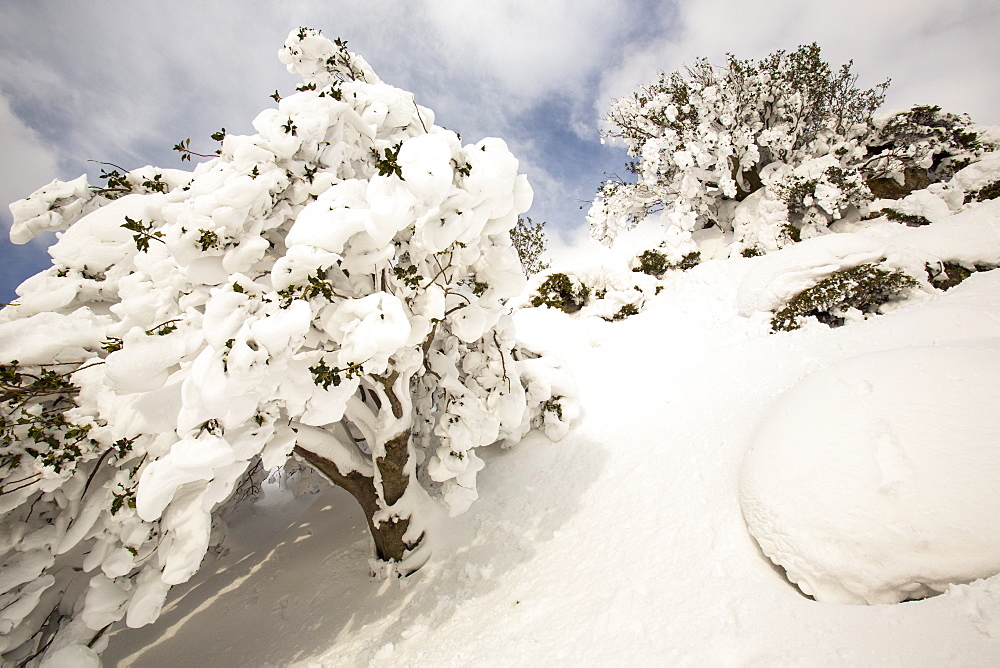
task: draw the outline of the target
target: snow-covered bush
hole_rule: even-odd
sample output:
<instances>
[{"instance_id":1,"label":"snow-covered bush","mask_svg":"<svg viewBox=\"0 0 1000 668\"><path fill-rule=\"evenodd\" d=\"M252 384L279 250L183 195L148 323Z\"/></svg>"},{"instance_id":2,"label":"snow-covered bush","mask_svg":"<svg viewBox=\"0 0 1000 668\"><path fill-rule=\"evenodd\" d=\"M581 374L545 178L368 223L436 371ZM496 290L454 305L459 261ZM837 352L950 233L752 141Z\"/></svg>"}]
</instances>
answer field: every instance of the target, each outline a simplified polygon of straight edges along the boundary
<instances>
[{"instance_id":1,"label":"snow-covered bush","mask_svg":"<svg viewBox=\"0 0 1000 668\"><path fill-rule=\"evenodd\" d=\"M655 249L648 249L640 253L636 258L637 265L633 266L633 270L654 276L661 276L670 268L670 264L665 255Z\"/></svg>"},{"instance_id":2,"label":"snow-covered bush","mask_svg":"<svg viewBox=\"0 0 1000 668\"><path fill-rule=\"evenodd\" d=\"M966 263L955 261L939 261L933 264L927 262L925 269L931 285L942 290L948 290L958 285L975 273L997 269L997 265L981 263Z\"/></svg>"},{"instance_id":3,"label":"snow-covered bush","mask_svg":"<svg viewBox=\"0 0 1000 668\"><path fill-rule=\"evenodd\" d=\"M916 214L910 214L904 213L892 208L884 208L877 212L877 215L884 216L889 220L903 223L909 226L920 226L929 224L932 222L924 216Z\"/></svg>"},{"instance_id":4,"label":"snow-covered bush","mask_svg":"<svg viewBox=\"0 0 1000 668\"><path fill-rule=\"evenodd\" d=\"M636 315L640 312L639 308L640 307L633 303L624 303L611 317L601 316L607 321L621 321L631 316Z\"/></svg>"},{"instance_id":5,"label":"snow-covered bush","mask_svg":"<svg viewBox=\"0 0 1000 668\"><path fill-rule=\"evenodd\" d=\"M665 254L656 249L647 249L638 255L635 259L632 267L633 271L644 273L652 276L659 277L671 270L688 270L700 263L700 253L696 251L688 254L675 263L670 262Z\"/></svg>"},{"instance_id":6,"label":"snow-covered bush","mask_svg":"<svg viewBox=\"0 0 1000 668\"><path fill-rule=\"evenodd\" d=\"M809 239L757 259L739 284L737 301L741 315L767 314L768 319L784 308L800 294L829 278L837 272L869 264L891 273L900 272L919 283L919 292L932 295L945 286L938 284L938 274L945 268L960 266L967 270L988 271L997 266L1000 255L1000 236L996 233L1000 212L1000 200L989 200L983 203L959 208L958 212L943 216L931 225L910 227L886 221L869 223L877 226L853 232L848 230ZM906 297L917 296L918 291L914 290Z\"/></svg>"},{"instance_id":7,"label":"snow-covered bush","mask_svg":"<svg viewBox=\"0 0 1000 668\"><path fill-rule=\"evenodd\" d=\"M874 313L885 303L898 299L910 289L917 286L916 280L902 272L883 269L874 264L868 263L838 271L794 296L784 307L776 311L771 321L772 331L791 331L800 327L803 318L812 316L824 324L834 327L843 325L848 317L855 315L859 317Z\"/></svg>"},{"instance_id":8,"label":"snow-covered bush","mask_svg":"<svg viewBox=\"0 0 1000 668\"><path fill-rule=\"evenodd\" d=\"M291 33L278 57L306 84L254 119L255 136L223 135L219 155L186 172L148 168L111 176L106 186L90 189L85 176L68 183L54 182L13 206L13 240L22 243L41 230L66 229L50 251L54 267L22 283L17 304L0 311L4 433L0 463L1 650L9 662L64 651L93 655L107 626L123 618L133 628L156 620L170 586L186 581L198 570L210 542L213 514L252 490L262 471L281 466L293 455L353 494L364 510L375 545L373 567L405 573L418 569L429 556L428 516L438 500L454 515L477 499L478 447L518 441L532 425L560 437L576 414L571 381L547 360L519 347L505 300L521 292L526 282L509 234L533 193L503 141L491 138L465 147L408 93L383 83L362 58L309 28Z\"/></svg>"},{"instance_id":9,"label":"snow-covered bush","mask_svg":"<svg viewBox=\"0 0 1000 668\"><path fill-rule=\"evenodd\" d=\"M810 236L827 227L830 222L841 219L850 207L857 208L870 200L870 194L863 181L862 174L854 169L845 170L832 156L810 160L794 168L775 169L769 181L772 190L785 204L789 215L788 236L794 241L806 236Z\"/></svg>"},{"instance_id":10,"label":"snow-covered bush","mask_svg":"<svg viewBox=\"0 0 1000 668\"><path fill-rule=\"evenodd\" d=\"M943 290L947 290L959 284L975 273L975 269L968 269L959 263L951 262L944 262L936 264L936 266L929 263L925 266L929 281L936 287Z\"/></svg>"},{"instance_id":11,"label":"snow-covered bush","mask_svg":"<svg viewBox=\"0 0 1000 668\"><path fill-rule=\"evenodd\" d=\"M638 270L638 258L619 253L614 257L606 258L603 263L572 267L561 271L554 271L537 275L530 280L528 289L519 302L515 300L514 305L522 308L531 307L543 307L555 309L578 318L597 317L609 322L620 321L639 313L649 299L659 293L663 287L662 282L652 273ZM655 249L646 252L646 259L655 263L657 254L662 257Z\"/></svg>"},{"instance_id":12,"label":"snow-covered bush","mask_svg":"<svg viewBox=\"0 0 1000 668\"><path fill-rule=\"evenodd\" d=\"M981 138L968 116L943 112L939 106L914 106L909 110L876 119L876 129L867 140L869 156L862 163L867 185L876 197L887 199L897 199L933 183L949 180L956 172L980 158L985 150L993 147Z\"/></svg>"},{"instance_id":13,"label":"snow-covered bush","mask_svg":"<svg viewBox=\"0 0 1000 668\"><path fill-rule=\"evenodd\" d=\"M991 151L986 153L979 159L958 171L947 183L929 185L928 190L939 189L944 191L956 199L949 202L954 210L963 206L992 199L1000 190L996 184L1000 181L1000 152Z\"/></svg>"},{"instance_id":14,"label":"snow-covered bush","mask_svg":"<svg viewBox=\"0 0 1000 668\"><path fill-rule=\"evenodd\" d=\"M536 307L544 306L558 309L566 313L575 313L585 306L592 291L576 277L562 272L555 272L547 276L531 299L531 306Z\"/></svg>"},{"instance_id":15,"label":"snow-covered bush","mask_svg":"<svg viewBox=\"0 0 1000 668\"><path fill-rule=\"evenodd\" d=\"M995 199L1000 197L1000 181L994 181L980 189L972 192L967 195L967 202L975 201L978 202L983 202L990 199Z\"/></svg>"},{"instance_id":16,"label":"snow-covered bush","mask_svg":"<svg viewBox=\"0 0 1000 668\"><path fill-rule=\"evenodd\" d=\"M822 228L865 200L869 193L855 167L866 155L865 139L872 128L872 114L882 103L888 82L867 90L857 89L851 62L834 71L821 57L820 49L815 43L790 53L779 51L758 62L730 57L721 69L702 59L684 71L660 76L658 81L614 102L607 119L610 127L604 137L623 141L635 161L628 166L637 177L636 183L609 181L602 185L588 215L593 237L606 243L650 213L658 212L667 232L668 256L673 262L698 249L691 238L694 231L713 225L732 233L738 205L759 190L783 191L794 206L785 222ZM756 236L754 228L736 229L736 251L756 246L743 239Z\"/></svg>"}]
</instances>

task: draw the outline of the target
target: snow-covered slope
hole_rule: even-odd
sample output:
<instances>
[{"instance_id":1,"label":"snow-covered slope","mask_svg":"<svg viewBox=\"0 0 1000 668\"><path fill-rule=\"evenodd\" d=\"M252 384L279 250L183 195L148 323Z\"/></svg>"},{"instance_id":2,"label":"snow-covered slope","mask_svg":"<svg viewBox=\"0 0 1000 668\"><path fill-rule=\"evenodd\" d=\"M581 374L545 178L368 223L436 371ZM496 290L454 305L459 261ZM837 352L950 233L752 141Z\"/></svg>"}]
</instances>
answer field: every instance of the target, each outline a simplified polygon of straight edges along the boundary
<instances>
[{"instance_id":1,"label":"snow-covered slope","mask_svg":"<svg viewBox=\"0 0 1000 668\"><path fill-rule=\"evenodd\" d=\"M480 501L448 527L450 541L423 570L406 580L378 581L367 574L368 538L363 518L348 495L332 489L316 493L308 507L284 502L284 493L272 487L264 502L231 521L224 555L212 558L188 584L177 586L157 625L114 632L103 661L108 665L163 666L192 665L759 665L994 665L1000 662L1000 577L948 587L941 596L901 604L868 606L822 603L807 598L774 567L748 532L740 504L740 478L745 455L785 392L807 377L864 354L932 346L988 350L987 364L1000 346L1000 271L976 274L948 293L924 293L888 314L833 330L814 322L793 333L769 334L769 313L739 314L739 285L765 258L717 260L663 278L664 289L637 315L620 322L571 317L550 309L523 309L516 316L520 337L567 360L580 388L583 416L564 441L554 444L534 433L513 450L491 452L480 482ZM996 389L977 375L962 390L972 396ZM949 424L937 412L909 415L930 425Z\"/></svg>"}]
</instances>

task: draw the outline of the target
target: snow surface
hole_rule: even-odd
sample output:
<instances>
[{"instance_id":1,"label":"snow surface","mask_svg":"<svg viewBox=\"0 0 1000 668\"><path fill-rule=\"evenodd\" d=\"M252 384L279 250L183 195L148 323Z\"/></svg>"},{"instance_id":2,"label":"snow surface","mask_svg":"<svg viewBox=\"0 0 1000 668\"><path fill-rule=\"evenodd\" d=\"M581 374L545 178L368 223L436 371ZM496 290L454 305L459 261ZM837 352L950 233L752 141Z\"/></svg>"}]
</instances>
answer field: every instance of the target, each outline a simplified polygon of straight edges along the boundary
<instances>
[{"instance_id":1,"label":"snow surface","mask_svg":"<svg viewBox=\"0 0 1000 668\"><path fill-rule=\"evenodd\" d=\"M754 439L742 472L741 501L750 531L773 560L785 567L790 579L819 600L846 603L889 603L941 593L952 583L966 582L1000 573L1000 450L997 446L1000 418L994 407L1000 394L1000 353L995 342L896 348L851 358L809 376L782 395ZM993 280L988 287L993 292L1000 286Z\"/></svg>"},{"instance_id":2,"label":"snow surface","mask_svg":"<svg viewBox=\"0 0 1000 668\"><path fill-rule=\"evenodd\" d=\"M761 551L747 529L740 503L741 473L767 456L761 435L791 398L808 399L809 382L825 387L855 368L860 355L882 361L850 376L853 382L870 381L878 398L919 380L906 394L923 402L880 414L907 434L951 434L949 454L974 435L995 442L996 353L1000 343L1000 272L978 274L946 293L924 293L890 313L833 330L812 321L796 332L769 334L769 312L739 313L740 285L769 262L767 256L707 262L685 273L669 273L642 312L621 322L567 315L551 309L523 309L516 314L517 334L535 350L558 353L575 375L584 414L562 442L552 443L536 431L513 450L488 450L479 480L480 500L448 526L449 545L440 545L433 561L408 579L381 581L368 575L370 548L364 518L351 497L337 489L320 489L306 506L287 502L291 495L272 485L262 502L231 521L222 555L210 556L191 581L175 587L158 623L141 629L116 628L103 658L106 665L139 666L215 665L299 666L494 665L995 665L1000 663L1000 577L947 586L941 596L893 605L841 605L807 599ZM921 495L921 504L948 499L944 514L965 502L955 492L979 491L991 469L970 464L929 477L920 462L889 451L877 463L890 490ZM830 430L829 439L852 428L877 441L879 424L846 425L830 416L839 403L811 402L791 424ZM791 462L774 474L806 494L817 478L794 475ZM822 467L821 443L803 444L797 463ZM934 554L946 559L975 558L981 552L953 553L932 541ZM954 353L961 363L940 379L942 360ZM905 530L889 552L912 549ZM977 538L984 554L997 526ZM958 511L977 530L976 514ZM774 447L791 448L794 433Z\"/></svg>"}]
</instances>

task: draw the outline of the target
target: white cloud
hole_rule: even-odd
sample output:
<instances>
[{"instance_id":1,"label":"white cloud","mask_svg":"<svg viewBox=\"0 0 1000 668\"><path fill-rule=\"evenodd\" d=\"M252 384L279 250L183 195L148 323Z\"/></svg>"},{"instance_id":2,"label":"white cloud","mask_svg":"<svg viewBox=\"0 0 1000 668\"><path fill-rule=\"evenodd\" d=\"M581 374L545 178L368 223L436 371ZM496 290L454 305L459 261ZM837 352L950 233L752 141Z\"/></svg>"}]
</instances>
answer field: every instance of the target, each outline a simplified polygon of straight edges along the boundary
<instances>
[{"instance_id":1,"label":"white cloud","mask_svg":"<svg viewBox=\"0 0 1000 668\"><path fill-rule=\"evenodd\" d=\"M50 260L44 249L52 242L52 235L48 234L37 237L27 246L13 247L7 238L12 219L7 207L9 203L25 197L35 190L51 181L56 171L57 163L55 153L37 133L23 123L14 113L7 97L0 93L0 188L0 257L4 258L0 266L0 302L7 303L15 297L13 289L27 277L47 267Z\"/></svg>"},{"instance_id":2,"label":"white cloud","mask_svg":"<svg viewBox=\"0 0 1000 668\"><path fill-rule=\"evenodd\" d=\"M270 102L267 97L276 87L286 93L295 83L273 56L289 31L300 24L323 28L328 35L345 37L389 83L417 92L420 102L435 109L441 121L474 138L509 131L514 118L553 95L572 96L581 110L590 107L585 79L595 78L610 41L630 19L599 1L542 3L514 0L486 4L439 0L423 4L394 0L381 1L377 7L307 2L275 4L255 1L203 3L180 0L151 9L144 3L104 2L99 10L84 5L31 5L0 8L0 84L15 94L21 106L41 110L45 116L28 119L69 157L137 161L155 145L172 144L185 136L200 137L223 126L238 132L249 131L249 121Z\"/></svg>"},{"instance_id":3,"label":"white cloud","mask_svg":"<svg viewBox=\"0 0 1000 668\"><path fill-rule=\"evenodd\" d=\"M778 49L791 50L804 43L819 42L829 63L837 65L853 59L862 86L869 87L889 77L893 80L886 103L893 108L918 104L938 104L950 111L970 113L975 121L1000 124L1000 89L988 83L992 67L1000 62L1000 42L995 38L1000 28L1000 6L979 0L879 0L850 0L802 2L798 0L775 0L751 3L740 0L687 0L679 5L677 15L662 15L664 34L627 54L620 66L605 71L596 107L599 112L606 111L612 98L624 95L653 80L659 71L671 72L701 56L720 64L728 51L740 58L758 59Z\"/></svg>"},{"instance_id":4,"label":"white cloud","mask_svg":"<svg viewBox=\"0 0 1000 668\"><path fill-rule=\"evenodd\" d=\"M70 159L139 160L151 145L177 141L184 136L164 135L168 128L184 125L201 130L239 121L249 130L250 108L263 108L272 89L266 88L284 70L273 56L287 31L271 20L250 20L233 5L207 3L195 11L189 2L163 3L153 13L145 4L107 2L97 12L93 6L79 4L33 5L33 11L6 9L2 15L4 42L0 64L0 85L16 97L20 108L29 108L38 113L24 117Z\"/></svg>"},{"instance_id":5,"label":"white cloud","mask_svg":"<svg viewBox=\"0 0 1000 668\"><path fill-rule=\"evenodd\" d=\"M530 102L550 93L577 94L587 76L600 66L612 44L629 22L628 11L622 11L619 5L601 0L509 0L487 3L471 3L464 0L437 0L426 4L426 14L432 26L438 31L445 55L466 70L472 70L493 78L504 86L505 92Z\"/></svg>"},{"instance_id":6,"label":"white cloud","mask_svg":"<svg viewBox=\"0 0 1000 668\"><path fill-rule=\"evenodd\" d=\"M54 151L46 145L36 132L26 125L15 115L7 98L0 93L0 137L3 137L2 154L0 161L0 203L4 208L4 215L0 217L7 219L6 205L27 196L32 192L52 180L57 168L57 161Z\"/></svg>"}]
</instances>

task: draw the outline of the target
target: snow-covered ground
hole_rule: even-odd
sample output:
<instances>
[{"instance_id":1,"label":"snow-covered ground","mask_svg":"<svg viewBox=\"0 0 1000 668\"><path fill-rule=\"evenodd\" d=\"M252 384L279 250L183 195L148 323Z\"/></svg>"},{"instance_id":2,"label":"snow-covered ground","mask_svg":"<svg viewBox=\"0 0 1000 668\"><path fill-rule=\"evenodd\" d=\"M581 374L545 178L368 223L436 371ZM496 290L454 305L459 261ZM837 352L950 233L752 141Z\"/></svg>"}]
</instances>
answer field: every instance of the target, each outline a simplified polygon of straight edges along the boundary
<instances>
[{"instance_id":1,"label":"snow-covered ground","mask_svg":"<svg viewBox=\"0 0 1000 668\"><path fill-rule=\"evenodd\" d=\"M797 331L770 335L768 312L740 315L739 286L767 257L708 261L686 273L671 273L641 313L620 322L568 316L552 309L521 309L516 317L520 337L565 359L578 382L583 416L563 441L554 444L535 432L511 450L490 452L479 482L480 500L464 515L449 521L434 560L410 579L383 581L368 576L369 539L362 514L349 494L329 488L291 504L275 486L261 502L230 521L223 555L211 554L192 581L175 587L158 623L136 630L117 628L103 657L105 665L178 666L752 665L1000 665L1000 576L948 587L941 596L892 605L820 603L804 596L762 552L747 528L739 498L744 459L772 415L806 396L798 382L817 372L828 383L856 357L885 351L871 378L857 377L887 392L929 380L920 409L899 418L914 431L962 426L947 447L954 453L969 434L989 431L997 397L997 352L1000 347L1000 271L978 273L946 293L922 294L890 313L833 330L814 322ZM842 403L816 401L791 419L803 436L803 465L824 461L809 449L808 432L845 434L852 416L836 413ZM963 366L938 379L920 355L930 348L958 352ZM934 488L934 479L920 483L938 498L979 490L993 470L986 470L965 489ZM951 393L963 397L964 412L954 414ZM900 464L895 482L906 487L906 469ZM800 487L808 491L812 473L806 469Z\"/></svg>"}]
</instances>

